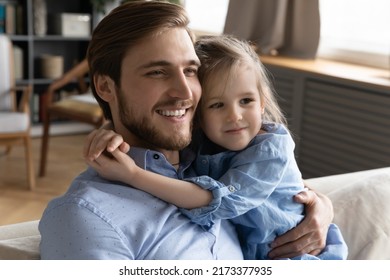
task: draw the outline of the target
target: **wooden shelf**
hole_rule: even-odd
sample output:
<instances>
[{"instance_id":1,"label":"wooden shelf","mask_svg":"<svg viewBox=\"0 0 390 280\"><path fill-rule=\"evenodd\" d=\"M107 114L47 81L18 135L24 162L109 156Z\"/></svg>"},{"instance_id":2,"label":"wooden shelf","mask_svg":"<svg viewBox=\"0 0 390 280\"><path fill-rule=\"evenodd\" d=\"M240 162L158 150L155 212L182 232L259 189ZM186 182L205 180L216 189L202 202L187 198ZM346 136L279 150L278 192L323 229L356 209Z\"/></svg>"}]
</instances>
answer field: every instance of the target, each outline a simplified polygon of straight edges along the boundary
<instances>
[{"instance_id":1,"label":"wooden shelf","mask_svg":"<svg viewBox=\"0 0 390 280\"><path fill-rule=\"evenodd\" d=\"M260 59L265 64L287 68L292 70L299 71L331 77L331 78L343 81L350 81L357 84L370 87L381 90L390 89L390 69L387 70L351 64L345 63L322 59L307 60L283 57L261 56Z\"/></svg>"}]
</instances>

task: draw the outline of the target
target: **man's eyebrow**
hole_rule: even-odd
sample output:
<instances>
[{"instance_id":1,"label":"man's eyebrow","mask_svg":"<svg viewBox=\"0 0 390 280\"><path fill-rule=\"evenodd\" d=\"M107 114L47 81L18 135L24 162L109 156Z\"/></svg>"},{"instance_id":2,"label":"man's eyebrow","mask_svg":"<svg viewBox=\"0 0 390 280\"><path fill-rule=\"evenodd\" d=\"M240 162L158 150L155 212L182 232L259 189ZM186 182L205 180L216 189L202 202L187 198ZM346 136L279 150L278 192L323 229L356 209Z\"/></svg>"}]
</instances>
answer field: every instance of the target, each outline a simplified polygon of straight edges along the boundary
<instances>
[{"instance_id":1,"label":"man's eyebrow","mask_svg":"<svg viewBox=\"0 0 390 280\"><path fill-rule=\"evenodd\" d=\"M146 69L158 66L169 66L174 65L170 62L165 60L160 60L156 61L152 61L142 65L139 67L137 68L142 69ZM189 60L187 63L187 65L194 65L200 67L201 64L200 61L196 60Z\"/></svg>"},{"instance_id":2,"label":"man's eyebrow","mask_svg":"<svg viewBox=\"0 0 390 280\"><path fill-rule=\"evenodd\" d=\"M198 60L191 60L189 63L189 65L194 65L200 67L201 66L201 62Z\"/></svg>"}]
</instances>

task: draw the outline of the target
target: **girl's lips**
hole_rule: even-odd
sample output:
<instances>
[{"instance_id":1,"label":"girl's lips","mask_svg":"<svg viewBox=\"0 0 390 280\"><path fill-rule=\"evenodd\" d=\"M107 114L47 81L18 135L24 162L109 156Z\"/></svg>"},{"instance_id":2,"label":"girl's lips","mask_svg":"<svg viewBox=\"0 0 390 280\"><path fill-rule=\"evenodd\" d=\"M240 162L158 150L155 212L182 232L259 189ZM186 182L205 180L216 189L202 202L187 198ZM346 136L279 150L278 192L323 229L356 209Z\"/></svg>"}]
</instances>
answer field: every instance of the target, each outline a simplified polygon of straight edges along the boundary
<instances>
[{"instance_id":1,"label":"girl's lips","mask_svg":"<svg viewBox=\"0 0 390 280\"><path fill-rule=\"evenodd\" d=\"M236 128L232 129L226 130L226 133L238 133L244 130L246 128Z\"/></svg>"}]
</instances>

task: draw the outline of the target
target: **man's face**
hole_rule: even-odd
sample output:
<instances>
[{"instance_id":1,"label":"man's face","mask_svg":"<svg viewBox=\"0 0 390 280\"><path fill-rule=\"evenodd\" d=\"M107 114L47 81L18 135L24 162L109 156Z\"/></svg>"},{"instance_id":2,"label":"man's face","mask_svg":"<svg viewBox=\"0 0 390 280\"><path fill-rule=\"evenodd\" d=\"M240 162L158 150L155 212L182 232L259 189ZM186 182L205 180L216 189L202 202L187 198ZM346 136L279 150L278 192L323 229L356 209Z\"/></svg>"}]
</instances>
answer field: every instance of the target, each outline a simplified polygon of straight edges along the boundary
<instances>
[{"instance_id":1,"label":"man's face","mask_svg":"<svg viewBox=\"0 0 390 280\"><path fill-rule=\"evenodd\" d=\"M117 101L118 110L119 126L115 123L116 131L128 138L130 144L158 150L179 150L188 145L191 140L191 129L193 116L201 94L201 87L197 75L199 60L195 53L192 41L184 29L175 28L144 40L136 46L130 49L122 64L121 83Z\"/></svg>"}]
</instances>

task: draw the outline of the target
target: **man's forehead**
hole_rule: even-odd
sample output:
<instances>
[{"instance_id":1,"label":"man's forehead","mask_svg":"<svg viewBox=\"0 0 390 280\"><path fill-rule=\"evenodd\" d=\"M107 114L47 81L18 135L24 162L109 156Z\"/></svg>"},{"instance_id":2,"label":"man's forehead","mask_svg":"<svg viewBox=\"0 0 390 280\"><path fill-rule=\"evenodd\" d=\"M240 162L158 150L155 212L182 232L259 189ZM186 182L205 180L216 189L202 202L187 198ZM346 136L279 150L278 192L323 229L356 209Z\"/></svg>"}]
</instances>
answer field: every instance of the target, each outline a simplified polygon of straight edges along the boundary
<instances>
[{"instance_id":1,"label":"man's forehead","mask_svg":"<svg viewBox=\"0 0 390 280\"><path fill-rule=\"evenodd\" d=\"M200 63L195 51L191 38L187 32L183 29L177 28L149 36L128 50L125 57L125 61L132 64L145 67L146 66L158 66L179 64L192 65L199 65Z\"/></svg>"}]
</instances>

